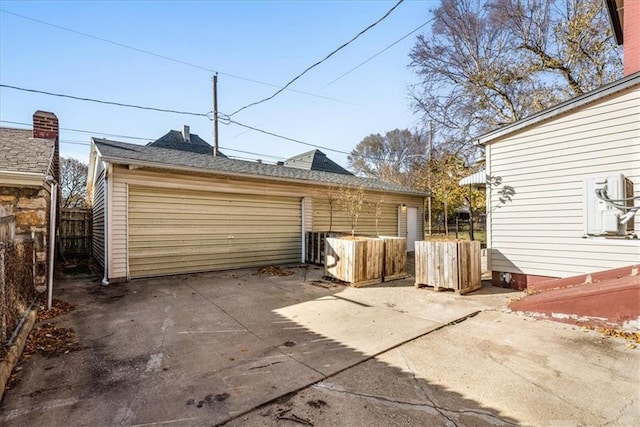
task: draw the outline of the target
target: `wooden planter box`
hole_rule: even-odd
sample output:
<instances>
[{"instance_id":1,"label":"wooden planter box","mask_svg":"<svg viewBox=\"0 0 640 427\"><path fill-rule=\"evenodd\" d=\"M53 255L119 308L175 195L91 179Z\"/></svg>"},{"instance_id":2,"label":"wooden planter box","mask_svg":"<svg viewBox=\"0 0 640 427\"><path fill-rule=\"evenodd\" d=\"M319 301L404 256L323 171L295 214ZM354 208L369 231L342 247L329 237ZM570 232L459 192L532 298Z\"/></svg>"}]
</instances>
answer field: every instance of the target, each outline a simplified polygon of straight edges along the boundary
<instances>
[{"instance_id":1,"label":"wooden planter box","mask_svg":"<svg viewBox=\"0 0 640 427\"><path fill-rule=\"evenodd\" d=\"M384 243L383 239L364 237L341 237L337 238L327 237L325 241L325 275L329 275L339 280L347 282L353 286L358 287L382 282L384 255Z\"/></svg>"},{"instance_id":2,"label":"wooden planter box","mask_svg":"<svg viewBox=\"0 0 640 427\"><path fill-rule=\"evenodd\" d=\"M409 277L407 270L407 239L403 237L387 236L379 236L384 242L384 255L383 276L383 280L386 281L401 279Z\"/></svg>"},{"instance_id":3,"label":"wooden planter box","mask_svg":"<svg viewBox=\"0 0 640 427\"><path fill-rule=\"evenodd\" d=\"M416 241L415 246L415 287L430 286L436 290L445 289L452 289L461 295L481 288L481 253L480 242L476 241Z\"/></svg>"}]
</instances>

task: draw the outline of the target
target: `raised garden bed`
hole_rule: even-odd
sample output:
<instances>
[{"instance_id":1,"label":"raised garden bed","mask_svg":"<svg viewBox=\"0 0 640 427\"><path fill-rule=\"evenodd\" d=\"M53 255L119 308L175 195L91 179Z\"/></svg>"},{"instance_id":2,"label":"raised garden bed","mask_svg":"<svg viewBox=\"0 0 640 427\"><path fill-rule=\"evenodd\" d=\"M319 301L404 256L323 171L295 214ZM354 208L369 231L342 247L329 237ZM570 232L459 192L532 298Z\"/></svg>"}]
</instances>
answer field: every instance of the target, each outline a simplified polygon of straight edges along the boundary
<instances>
[{"instance_id":1,"label":"raised garden bed","mask_svg":"<svg viewBox=\"0 0 640 427\"><path fill-rule=\"evenodd\" d=\"M403 237L389 236L379 236L384 242L384 254L383 277L383 281L388 281L406 278L410 276L407 271L407 239Z\"/></svg>"},{"instance_id":2,"label":"raised garden bed","mask_svg":"<svg viewBox=\"0 0 640 427\"><path fill-rule=\"evenodd\" d=\"M356 287L365 286L382 282L384 258L384 241L378 238L345 236L337 238L328 236L325 240L325 275L330 276Z\"/></svg>"},{"instance_id":3,"label":"raised garden bed","mask_svg":"<svg viewBox=\"0 0 640 427\"><path fill-rule=\"evenodd\" d=\"M461 295L481 288L481 253L480 242L476 241L416 241L415 246L415 287L430 286L435 290L452 289Z\"/></svg>"}]
</instances>

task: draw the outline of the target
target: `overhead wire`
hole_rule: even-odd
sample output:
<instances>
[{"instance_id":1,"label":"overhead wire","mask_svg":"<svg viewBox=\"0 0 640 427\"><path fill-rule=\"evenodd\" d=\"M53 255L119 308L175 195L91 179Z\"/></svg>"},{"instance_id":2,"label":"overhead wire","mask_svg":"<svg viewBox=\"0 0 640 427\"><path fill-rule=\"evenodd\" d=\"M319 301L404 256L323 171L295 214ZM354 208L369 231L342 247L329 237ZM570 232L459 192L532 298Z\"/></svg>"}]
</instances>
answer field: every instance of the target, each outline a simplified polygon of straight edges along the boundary
<instances>
[{"instance_id":1,"label":"overhead wire","mask_svg":"<svg viewBox=\"0 0 640 427\"><path fill-rule=\"evenodd\" d=\"M117 137L130 139L152 141L154 138L148 138L118 134L107 133L103 132L96 131L84 130L69 128L62 128L61 126L60 130L82 133L91 134L95 135L96 134L114 137ZM32 124L28 123L11 121L5 120L0 120L0 122L19 125L28 126L32 126Z\"/></svg>"},{"instance_id":2,"label":"overhead wire","mask_svg":"<svg viewBox=\"0 0 640 427\"><path fill-rule=\"evenodd\" d=\"M184 115L207 117L211 120L210 113L199 113L175 110L129 104L110 101L105 101L92 98L87 98L70 95L54 93L50 92L4 84L0 84L0 87L2 87L20 91L42 94L46 95L71 99L88 102L91 102L109 105L146 110Z\"/></svg>"},{"instance_id":3,"label":"overhead wire","mask_svg":"<svg viewBox=\"0 0 640 427\"><path fill-rule=\"evenodd\" d=\"M310 70L321 64L330 58L335 54L346 47L368 31L377 25L389 16L398 6L404 2L404 0L398 0L396 4L390 9L379 19L362 30L349 40L331 52L322 59L313 64L297 75L273 94L258 101L253 102L238 109L229 115L231 117L244 110L253 106L263 103L272 99L281 93Z\"/></svg>"},{"instance_id":4,"label":"overhead wire","mask_svg":"<svg viewBox=\"0 0 640 427\"><path fill-rule=\"evenodd\" d=\"M234 124L238 126L242 127L261 133L282 139L308 146L338 153L343 154L349 155L350 153L343 151L310 143L297 139L278 134L277 133L265 130L248 125L229 119L229 124Z\"/></svg>"},{"instance_id":5,"label":"overhead wire","mask_svg":"<svg viewBox=\"0 0 640 427\"><path fill-rule=\"evenodd\" d=\"M1 84L0 87L6 87L22 91L31 92L83 101L87 101L110 105L156 111L205 117L212 120L209 114L187 112L175 110L161 109L153 107L147 107L131 104L127 104L116 102L106 101L89 98L78 97L64 94L59 94L43 91ZM219 122L226 125L232 124L281 139L316 148L349 156L357 156L363 158L368 158L368 157L312 143L289 137L273 132L262 129L233 120L229 115L223 113L219 113ZM92 133L93 132L75 129L71 131ZM28 125L28 124L16 122L8 122L11 123ZM96 132L95 133L103 135L115 135ZM147 139L139 137L132 137L132 139ZM130 138L125 135L118 136L124 138ZM1 120L3 123L8 121ZM252 154L261 155L257 153Z\"/></svg>"},{"instance_id":6,"label":"overhead wire","mask_svg":"<svg viewBox=\"0 0 640 427\"><path fill-rule=\"evenodd\" d=\"M281 88L281 86L275 84L220 71L158 53L151 51L90 34L59 25L3 9L0 9L0 12L61 30L123 48L165 60L201 70L226 76L232 78L266 86L277 88ZM367 106L314 93L303 91L297 89L287 88L286 90L293 92L326 100L366 108L372 108Z\"/></svg>"},{"instance_id":7,"label":"overhead wire","mask_svg":"<svg viewBox=\"0 0 640 427\"><path fill-rule=\"evenodd\" d=\"M367 63L391 48L418 31L433 21L436 18L432 18L425 22L413 30L394 42L367 59L339 76L322 87L320 90L324 89L343 78L354 71Z\"/></svg>"},{"instance_id":8,"label":"overhead wire","mask_svg":"<svg viewBox=\"0 0 640 427\"><path fill-rule=\"evenodd\" d=\"M138 140L153 141L155 138L146 138L119 134L103 133L105 132L78 129L66 128L60 127L60 131L69 131L90 134L124 138ZM277 160L285 160L285 158L283 157L237 149L228 147L220 146L222 150L235 152L257 156L261 158L271 158ZM78 145L90 146L90 143L81 141L74 140L60 139L60 143ZM5 123L30 127L32 124L28 123L4 120L0 120L1 123Z\"/></svg>"}]
</instances>

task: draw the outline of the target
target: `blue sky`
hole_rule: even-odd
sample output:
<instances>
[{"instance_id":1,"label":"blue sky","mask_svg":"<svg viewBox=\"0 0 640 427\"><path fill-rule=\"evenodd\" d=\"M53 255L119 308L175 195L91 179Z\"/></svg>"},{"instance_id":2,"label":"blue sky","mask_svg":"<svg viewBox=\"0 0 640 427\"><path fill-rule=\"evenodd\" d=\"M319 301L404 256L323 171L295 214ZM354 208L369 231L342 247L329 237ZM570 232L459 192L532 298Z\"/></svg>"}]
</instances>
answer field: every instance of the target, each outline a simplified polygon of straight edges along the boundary
<instances>
[{"instance_id":1,"label":"blue sky","mask_svg":"<svg viewBox=\"0 0 640 427\"><path fill-rule=\"evenodd\" d=\"M228 114L245 105L271 95L277 88L233 77L227 74L281 86L383 15L396 1L81 1L0 1L1 9L218 71L218 110ZM269 101L236 114L233 118L239 122L307 142L342 151L351 151L366 135L394 129L422 127L420 117L412 112L407 87L419 80L409 67L408 55L418 33L430 30L430 24L332 85L325 85L429 20L440 1L407 0L375 28L294 83L291 88L319 96L286 91ZM48 26L4 12L0 14L0 81L4 84L97 99L199 113L212 111L211 72L180 64ZM61 155L87 161L91 136L114 134L156 139L171 129L180 129L184 123L209 143L212 139L212 122L206 118L153 112L88 103L0 88L0 120L30 123L33 112L39 109L55 112L62 128L93 130L95 134L61 131ZM219 141L222 150L231 155L274 161L295 155L313 148L221 123ZM328 156L346 167L346 155L324 150ZM273 157L242 154L228 148L265 154ZM146 141L110 137L119 141L142 143ZM19 126L1 122L2 126Z\"/></svg>"}]
</instances>

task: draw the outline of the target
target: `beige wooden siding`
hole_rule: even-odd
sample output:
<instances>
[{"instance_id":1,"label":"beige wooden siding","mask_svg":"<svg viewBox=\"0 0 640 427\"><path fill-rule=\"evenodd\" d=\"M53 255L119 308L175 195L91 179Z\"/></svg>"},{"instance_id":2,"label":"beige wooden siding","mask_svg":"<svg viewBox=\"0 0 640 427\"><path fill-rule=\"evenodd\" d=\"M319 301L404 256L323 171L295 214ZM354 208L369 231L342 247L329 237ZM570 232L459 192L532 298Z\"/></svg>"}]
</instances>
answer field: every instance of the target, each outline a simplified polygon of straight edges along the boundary
<instances>
[{"instance_id":1,"label":"beige wooden siding","mask_svg":"<svg viewBox=\"0 0 640 427\"><path fill-rule=\"evenodd\" d=\"M419 240L424 234L424 221L420 221L424 214L423 203L423 198L419 197L370 192L367 199L364 203L356 227L356 233L362 234L398 236L400 223L400 237L406 237L406 210L401 212L400 218L398 218L399 211L398 207L402 205L418 208L418 215L419 223L417 228ZM351 232L351 219L337 201L333 201L333 219L330 214L330 203L325 194L314 197L313 206L313 231L328 231L331 222L331 231ZM376 215L375 203L383 197L381 213L379 217L378 228L379 234L376 230Z\"/></svg>"},{"instance_id":2,"label":"beige wooden siding","mask_svg":"<svg viewBox=\"0 0 640 427\"><path fill-rule=\"evenodd\" d=\"M303 228L305 232L309 232L313 231L313 197L306 197L303 199L304 207L304 223Z\"/></svg>"},{"instance_id":3,"label":"beige wooden siding","mask_svg":"<svg viewBox=\"0 0 640 427\"><path fill-rule=\"evenodd\" d=\"M105 173L104 168L96 177L94 181L93 188L92 219L92 253L95 260L99 263L101 267L104 267L104 254L105 245L104 232L105 230L104 223L105 204L104 191L105 182L104 177Z\"/></svg>"},{"instance_id":4,"label":"beige wooden siding","mask_svg":"<svg viewBox=\"0 0 640 427\"><path fill-rule=\"evenodd\" d=\"M282 263L299 262L301 255L301 199L292 197L249 195L183 190L174 190L130 185L129 190L129 267L131 278Z\"/></svg>"},{"instance_id":5,"label":"beige wooden siding","mask_svg":"<svg viewBox=\"0 0 640 427\"><path fill-rule=\"evenodd\" d=\"M596 238L583 239L583 179L590 175L622 173L634 182L634 195L640 194L640 91L636 89L587 106L492 143L487 148L488 174L502 179L502 186L492 187L489 195L488 220L490 255L490 268L495 271L562 277L619 267L640 262L640 241L622 241L614 239ZM515 192L511 201L500 202L499 191L509 185ZM636 232L640 232L640 218L636 215L635 224Z\"/></svg>"},{"instance_id":6,"label":"beige wooden siding","mask_svg":"<svg viewBox=\"0 0 640 427\"><path fill-rule=\"evenodd\" d=\"M111 263L118 274L122 275L122 266L127 264L127 255L132 249L127 244L127 230L131 230L127 217L127 199L118 195L127 194L117 190L121 185L157 188L160 191L185 191L212 192L256 197L265 196L279 196L297 199L297 210L300 211L300 201L303 197L307 200L305 212L305 231L321 231L315 222L315 208L314 201L325 196L328 187L319 185L286 182L253 178L228 177L211 174L190 174L181 172L143 168L130 168L114 165L113 170L113 214L113 231L111 235L113 250ZM384 193L385 202L396 207L392 216L397 219L397 206L402 204L418 207L420 219L424 218L423 197L410 195ZM297 253L299 258L288 262L299 262L301 253L301 231L298 227ZM397 222L393 225L385 228L394 236L397 232ZM420 221L418 228L420 237L424 232L424 222ZM367 233L375 234L375 222ZM127 276L133 276L130 264ZM111 270L109 279L123 276L114 276ZM376 197L383 194L372 192ZM296 220L300 224L300 216ZM125 224L125 230L120 226Z\"/></svg>"},{"instance_id":7,"label":"beige wooden siding","mask_svg":"<svg viewBox=\"0 0 640 427\"><path fill-rule=\"evenodd\" d=\"M397 215L397 206L386 203L382 204L381 211L378 221L378 225L379 233L376 232L376 219L374 202L368 201L364 203L357 222L355 230L359 234L364 234L397 235L397 226L398 222ZM337 201L334 201L332 207L326 197L316 197L313 202L314 206L313 219L314 231L326 231L347 232L351 232L351 219ZM331 209L334 214L331 216Z\"/></svg>"},{"instance_id":8,"label":"beige wooden siding","mask_svg":"<svg viewBox=\"0 0 640 427\"><path fill-rule=\"evenodd\" d=\"M127 276L127 185L119 180L115 179L111 181L111 194L110 206L112 215L109 219L111 225L110 232L109 246L110 274L110 278L126 278Z\"/></svg>"}]
</instances>

